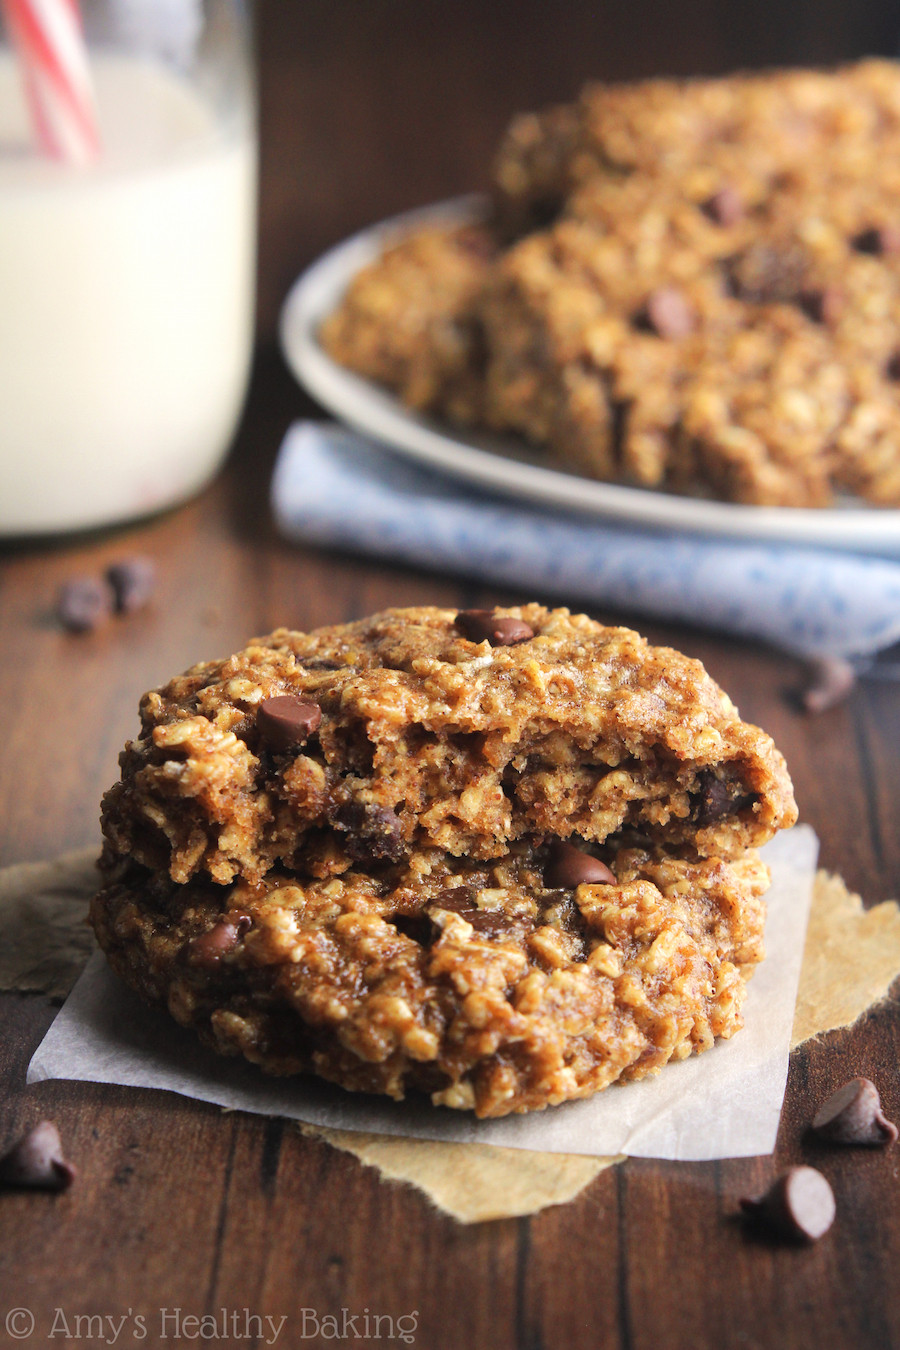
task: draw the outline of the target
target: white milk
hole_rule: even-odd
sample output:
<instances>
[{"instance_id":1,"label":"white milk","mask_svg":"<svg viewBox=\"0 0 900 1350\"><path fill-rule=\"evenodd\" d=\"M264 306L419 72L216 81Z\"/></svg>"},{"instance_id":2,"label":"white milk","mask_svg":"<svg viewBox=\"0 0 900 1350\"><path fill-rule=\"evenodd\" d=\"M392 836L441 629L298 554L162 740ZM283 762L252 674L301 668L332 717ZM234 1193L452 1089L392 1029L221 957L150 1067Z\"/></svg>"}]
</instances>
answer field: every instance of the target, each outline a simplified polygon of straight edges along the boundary
<instances>
[{"instance_id":1,"label":"white milk","mask_svg":"<svg viewBox=\"0 0 900 1350\"><path fill-rule=\"evenodd\" d=\"M79 170L44 161L33 151L17 72L7 52L0 52L0 532L8 535L84 527L144 514L186 498L212 475L227 450L244 397L252 340L255 239L255 142L249 125L223 130L194 90L157 66L122 56L93 59L104 149L100 164Z\"/></svg>"}]
</instances>

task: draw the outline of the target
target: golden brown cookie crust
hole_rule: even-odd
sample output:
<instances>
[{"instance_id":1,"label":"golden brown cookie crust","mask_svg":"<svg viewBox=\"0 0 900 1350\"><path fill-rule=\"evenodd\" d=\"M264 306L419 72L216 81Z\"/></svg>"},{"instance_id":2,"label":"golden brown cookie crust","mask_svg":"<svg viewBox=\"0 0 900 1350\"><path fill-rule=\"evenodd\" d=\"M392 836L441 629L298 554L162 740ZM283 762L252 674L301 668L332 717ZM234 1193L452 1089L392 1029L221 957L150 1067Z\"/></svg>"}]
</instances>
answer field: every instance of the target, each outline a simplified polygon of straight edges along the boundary
<instances>
[{"instance_id":1,"label":"golden brown cookie crust","mask_svg":"<svg viewBox=\"0 0 900 1350\"><path fill-rule=\"evenodd\" d=\"M521 844L505 857L481 863L427 850L372 874L354 871L316 882L272 870L260 884L174 886L133 865L93 900L92 922L114 968L127 982L223 1054L240 1054L273 1074L311 1071L350 1090L387 1094L428 1093L434 1103L491 1117L538 1109L591 1094L618 1080L637 1079L704 1049L738 1029L747 976L761 957L767 870L752 851L735 861L680 858L642 847L599 850L614 874L614 883L561 888L546 885L548 846Z\"/></svg>"},{"instance_id":2,"label":"golden brown cookie crust","mask_svg":"<svg viewBox=\"0 0 900 1350\"><path fill-rule=\"evenodd\" d=\"M402 608L306 633L280 629L225 660L199 664L141 700L142 733L121 755L122 777L103 799L104 885L90 912L100 943L122 978L222 1053L242 1055L274 1074L313 1072L348 1089L386 1094L427 1093L435 1103L493 1116L542 1108L647 1074L738 1029L745 979L761 957L767 870L754 850L797 816L784 761L766 734L745 722L698 662L578 613L532 605L489 611Z\"/></svg>"},{"instance_id":3,"label":"golden brown cookie crust","mask_svg":"<svg viewBox=\"0 0 900 1350\"><path fill-rule=\"evenodd\" d=\"M409 407L426 410L438 406L456 421L475 421L483 414L475 304L497 247L490 231L475 224L458 226L429 225L392 241L375 263L356 274L339 309L325 320L319 337L336 361L395 391Z\"/></svg>"},{"instance_id":4,"label":"golden brown cookie crust","mask_svg":"<svg viewBox=\"0 0 900 1350\"><path fill-rule=\"evenodd\" d=\"M796 820L796 808L783 758L765 733L743 720L698 661L650 644L630 629L605 626L585 616L532 604L495 612L526 625L534 636L513 645L495 646L463 636L455 610L428 608L389 610L358 622L301 633L280 629L224 661L203 663L143 697L141 735L121 754L122 778L104 798L103 819L107 866L128 857L181 883L203 874L222 884L239 876L256 883L277 865L325 878L360 863L395 862L425 847L479 859L497 857L519 839L541 834L602 842L629 828L670 848L684 846L704 856L734 857ZM266 744L258 723L260 704L290 694L321 712L321 723L303 742L285 751Z\"/></svg>"}]
</instances>

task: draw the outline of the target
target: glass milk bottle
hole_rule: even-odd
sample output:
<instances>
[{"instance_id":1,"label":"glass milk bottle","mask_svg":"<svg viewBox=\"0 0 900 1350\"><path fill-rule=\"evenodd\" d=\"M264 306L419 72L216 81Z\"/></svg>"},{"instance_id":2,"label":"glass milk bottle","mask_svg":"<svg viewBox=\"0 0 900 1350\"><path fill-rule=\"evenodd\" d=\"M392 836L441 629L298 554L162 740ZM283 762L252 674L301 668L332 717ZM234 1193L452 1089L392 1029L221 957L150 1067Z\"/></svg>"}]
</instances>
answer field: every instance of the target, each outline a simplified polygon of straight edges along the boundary
<instances>
[{"instance_id":1,"label":"glass milk bottle","mask_svg":"<svg viewBox=\"0 0 900 1350\"><path fill-rule=\"evenodd\" d=\"M213 476L228 450L245 395L252 346L255 266L256 136L249 9L241 0L82 0L81 11L96 109L99 151L87 165L54 160L38 143L24 92L28 73L0 31L0 534L7 537L92 527L146 515L189 498Z\"/></svg>"}]
</instances>

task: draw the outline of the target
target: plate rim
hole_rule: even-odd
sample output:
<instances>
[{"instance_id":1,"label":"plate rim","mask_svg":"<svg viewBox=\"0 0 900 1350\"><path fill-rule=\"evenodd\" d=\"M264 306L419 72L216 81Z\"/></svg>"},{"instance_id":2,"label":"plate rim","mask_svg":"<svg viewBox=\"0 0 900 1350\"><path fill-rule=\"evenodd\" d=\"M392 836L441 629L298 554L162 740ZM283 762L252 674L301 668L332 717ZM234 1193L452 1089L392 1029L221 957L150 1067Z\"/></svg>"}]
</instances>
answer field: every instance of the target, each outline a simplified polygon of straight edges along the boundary
<instances>
[{"instance_id":1,"label":"plate rim","mask_svg":"<svg viewBox=\"0 0 900 1350\"><path fill-rule=\"evenodd\" d=\"M470 194L406 211L366 227L333 246L305 268L291 286L280 310L278 329L281 350L290 371L311 396L340 421L399 454L478 488L580 517L659 530L884 554L900 552L900 509L849 506L833 508L761 507L687 497L590 479L535 463L524 440L463 434L405 408L393 395L332 360L318 342L317 329L322 319L332 310L357 271L378 254L387 239L428 222L465 223L485 214L487 197ZM508 454L489 447L491 443L508 445Z\"/></svg>"}]
</instances>

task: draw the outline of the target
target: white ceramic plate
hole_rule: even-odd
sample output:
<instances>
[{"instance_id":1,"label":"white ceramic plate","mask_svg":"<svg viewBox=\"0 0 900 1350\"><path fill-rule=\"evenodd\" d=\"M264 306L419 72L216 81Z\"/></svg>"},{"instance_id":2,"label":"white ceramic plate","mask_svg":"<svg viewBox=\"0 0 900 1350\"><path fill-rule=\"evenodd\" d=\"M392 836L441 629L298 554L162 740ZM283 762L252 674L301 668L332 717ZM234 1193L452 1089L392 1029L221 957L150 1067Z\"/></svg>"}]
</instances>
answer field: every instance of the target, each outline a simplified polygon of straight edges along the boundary
<instances>
[{"instance_id":1,"label":"white ceramic plate","mask_svg":"<svg viewBox=\"0 0 900 1350\"><path fill-rule=\"evenodd\" d=\"M426 221L474 219L482 208L479 198L467 197L429 207L377 224L330 250L299 277L286 298L280 320L281 345L290 368L310 394L341 421L406 456L489 491L587 515L651 527L744 538L764 539L882 553L900 553L900 510L874 509L852 501L833 509L765 508L728 504L603 483L546 467L524 441L461 432L411 412L387 392L336 364L316 341L320 322L336 306L352 277L378 254L389 237Z\"/></svg>"}]
</instances>

